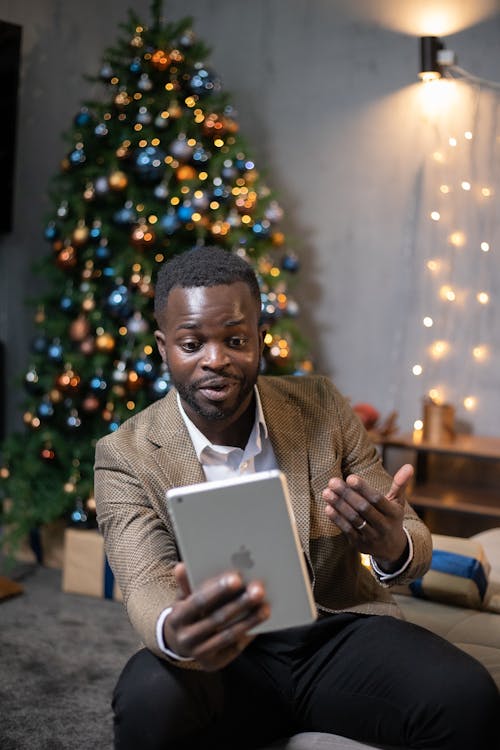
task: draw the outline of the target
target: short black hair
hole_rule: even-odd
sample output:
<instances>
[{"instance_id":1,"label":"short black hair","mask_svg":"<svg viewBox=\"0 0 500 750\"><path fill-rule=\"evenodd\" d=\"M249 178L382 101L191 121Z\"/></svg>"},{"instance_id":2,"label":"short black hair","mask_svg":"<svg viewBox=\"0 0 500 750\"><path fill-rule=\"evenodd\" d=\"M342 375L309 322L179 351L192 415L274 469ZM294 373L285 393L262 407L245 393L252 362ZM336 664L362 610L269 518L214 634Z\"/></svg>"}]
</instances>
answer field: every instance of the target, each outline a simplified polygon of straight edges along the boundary
<instances>
[{"instance_id":1,"label":"short black hair","mask_svg":"<svg viewBox=\"0 0 500 750\"><path fill-rule=\"evenodd\" d=\"M224 249L218 246L199 246L174 256L161 266L156 279L155 290L154 312L157 320L166 306L169 293L175 287L185 288L227 285L240 281L248 286L258 306L259 312L261 308L261 296L259 284L255 273L248 261L233 252Z\"/></svg>"}]
</instances>

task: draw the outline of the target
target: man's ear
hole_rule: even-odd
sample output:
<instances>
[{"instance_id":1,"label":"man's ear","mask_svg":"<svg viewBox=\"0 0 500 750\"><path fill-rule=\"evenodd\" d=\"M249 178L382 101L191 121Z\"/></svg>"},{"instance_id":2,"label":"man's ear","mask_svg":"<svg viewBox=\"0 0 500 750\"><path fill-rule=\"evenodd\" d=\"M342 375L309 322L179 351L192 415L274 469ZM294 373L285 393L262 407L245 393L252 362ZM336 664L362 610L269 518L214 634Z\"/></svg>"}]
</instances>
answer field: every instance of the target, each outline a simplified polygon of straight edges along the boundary
<instances>
[{"instance_id":1,"label":"man's ear","mask_svg":"<svg viewBox=\"0 0 500 750\"><path fill-rule=\"evenodd\" d=\"M161 330L157 329L154 333L156 344L162 360L168 367L167 355L166 351L165 336Z\"/></svg>"},{"instance_id":2,"label":"man's ear","mask_svg":"<svg viewBox=\"0 0 500 750\"><path fill-rule=\"evenodd\" d=\"M259 327L260 349L261 356L263 354L265 343L265 337L267 333L267 329L265 325L261 324Z\"/></svg>"}]
</instances>

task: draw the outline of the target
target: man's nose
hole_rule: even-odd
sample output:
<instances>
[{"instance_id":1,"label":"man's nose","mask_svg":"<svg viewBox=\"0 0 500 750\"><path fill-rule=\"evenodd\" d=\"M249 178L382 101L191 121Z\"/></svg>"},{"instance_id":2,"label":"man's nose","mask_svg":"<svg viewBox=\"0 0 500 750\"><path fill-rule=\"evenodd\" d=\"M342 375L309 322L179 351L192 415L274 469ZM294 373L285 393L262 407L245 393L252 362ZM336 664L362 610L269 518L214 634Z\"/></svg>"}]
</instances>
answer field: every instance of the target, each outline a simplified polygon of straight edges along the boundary
<instances>
[{"instance_id":1,"label":"man's nose","mask_svg":"<svg viewBox=\"0 0 500 750\"><path fill-rule=\"evenodd\" d=\"M227 365L229 361L228 353L226 348L223 344L215 343L207 343L204 348L202 366L213 369L218 369Z\"/></svg>"}]
</instances>

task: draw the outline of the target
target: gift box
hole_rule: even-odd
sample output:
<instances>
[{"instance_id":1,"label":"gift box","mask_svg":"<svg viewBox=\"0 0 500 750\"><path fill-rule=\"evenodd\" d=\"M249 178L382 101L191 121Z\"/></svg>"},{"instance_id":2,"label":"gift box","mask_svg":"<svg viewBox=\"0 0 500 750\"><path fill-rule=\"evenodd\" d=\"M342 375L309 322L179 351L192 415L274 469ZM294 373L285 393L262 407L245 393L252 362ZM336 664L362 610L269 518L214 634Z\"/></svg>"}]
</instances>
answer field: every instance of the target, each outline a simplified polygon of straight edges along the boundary
<instances>
[{"instance_id":1,"label":"gift box","mask_svg":"<svg viewBox=\"0 0 500 750\"><path fill-rule=\"evenodd\" d=\"M30 534L12 551L12 555L13 559L19 562L34 564L40 564L49 568L61 569L63 565L64 532L67 527L67 522L63 519L57 519L32 530ZM6 550L9 555L10 552L7 545Z\"/></svg>"},{"instance_id":2,"label":"gift box","mask_svg":"<svg viewBox=\"0 0 500 750\"><path fill-rule=\"evenodd\" d=\"M67 528L64 535L64 551L62 585L62 591L69 593L74 593L121 601L122 596L105 555L103 538L97 530L86 530Z\"/></svg>"}]
</instances>

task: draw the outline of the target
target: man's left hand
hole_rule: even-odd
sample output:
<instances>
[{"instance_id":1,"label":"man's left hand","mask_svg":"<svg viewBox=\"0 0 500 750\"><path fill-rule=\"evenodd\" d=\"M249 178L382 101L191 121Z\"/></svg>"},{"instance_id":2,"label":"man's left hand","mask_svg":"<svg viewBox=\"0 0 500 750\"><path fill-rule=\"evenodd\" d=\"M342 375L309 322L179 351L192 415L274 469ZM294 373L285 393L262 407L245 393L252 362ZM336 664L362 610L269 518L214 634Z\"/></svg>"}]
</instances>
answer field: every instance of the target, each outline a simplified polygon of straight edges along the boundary
<instances>
[{"instance_id":1,"label":"man's left hand","mask_svg":"<svg viewBox=\"0 0 500 750\"><path fill-rule=\"evenodd\" d=\"M331 478L322 494L326 504L326 514L341 530L352 544L361 552L372 556L382 570L389 573L398 569L404 560L408 545L408 540L403 529L404 507L404 490L413 474L413 467L409 464L405 464L395 473L392 485L387 495L383 495L373 489L358 475L349 475L345 481L339 478Z\"/></svg>"}]
</instances>

